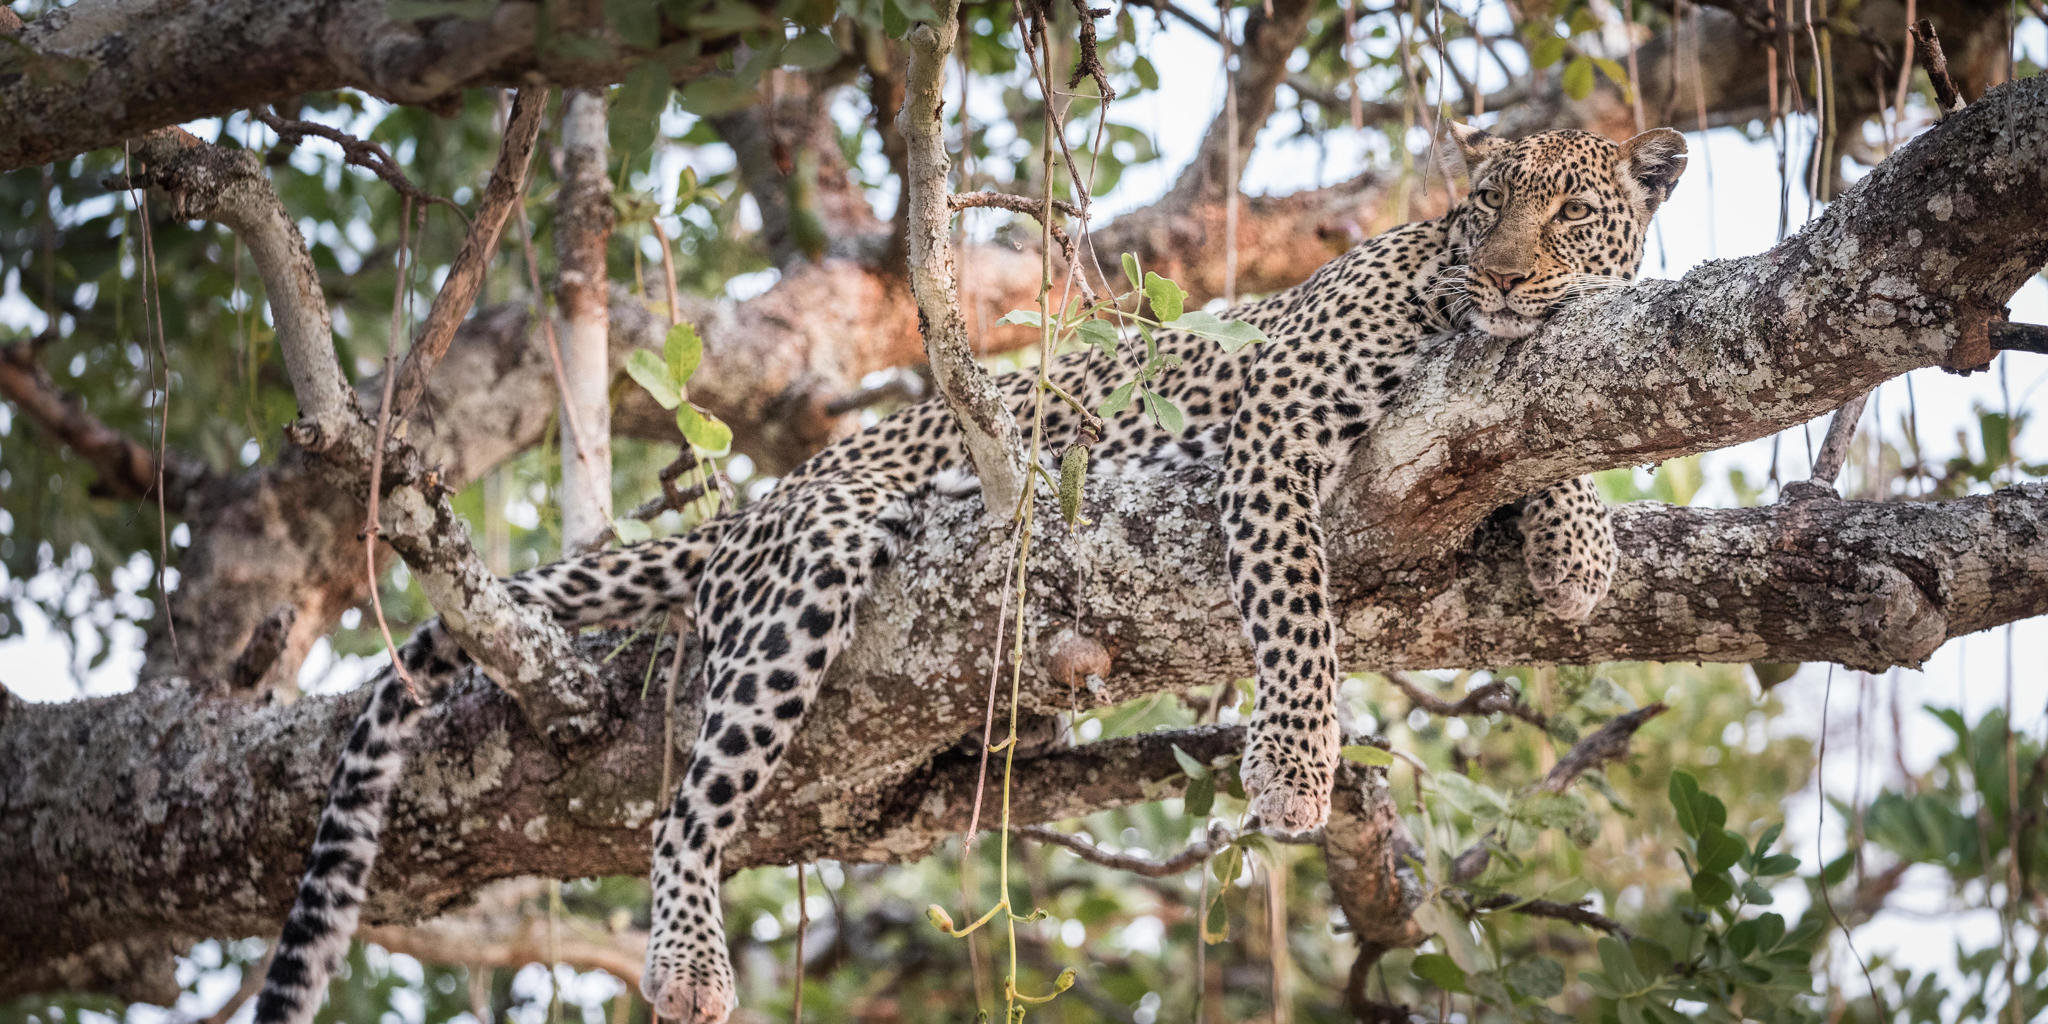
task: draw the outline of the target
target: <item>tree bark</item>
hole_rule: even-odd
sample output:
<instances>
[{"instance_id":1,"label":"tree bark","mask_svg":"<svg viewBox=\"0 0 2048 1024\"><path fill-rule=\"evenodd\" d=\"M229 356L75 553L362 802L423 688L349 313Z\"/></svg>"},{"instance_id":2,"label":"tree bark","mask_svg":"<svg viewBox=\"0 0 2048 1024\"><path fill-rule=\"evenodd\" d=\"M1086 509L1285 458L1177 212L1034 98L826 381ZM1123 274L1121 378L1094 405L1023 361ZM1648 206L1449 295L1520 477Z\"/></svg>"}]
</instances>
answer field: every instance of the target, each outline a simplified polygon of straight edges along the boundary
<instances>
[{"instance_id":1,"label":"tree bark","mask_svg":"<svg viewBox=\"0 0 2048 1024\"><path fill-rule=\"evenodd\" d=\"M606 251L614 219L608 176L605 97L597 92L576 89L565 96L562 118L564 173L555 228L559 268L557 295L568 328L559 352L563 375L560 417L563 429L559 502L562 513L562 550L568 554L601 545L611 532L611 428L608 294Z\"/></svg>"}]
</instances>

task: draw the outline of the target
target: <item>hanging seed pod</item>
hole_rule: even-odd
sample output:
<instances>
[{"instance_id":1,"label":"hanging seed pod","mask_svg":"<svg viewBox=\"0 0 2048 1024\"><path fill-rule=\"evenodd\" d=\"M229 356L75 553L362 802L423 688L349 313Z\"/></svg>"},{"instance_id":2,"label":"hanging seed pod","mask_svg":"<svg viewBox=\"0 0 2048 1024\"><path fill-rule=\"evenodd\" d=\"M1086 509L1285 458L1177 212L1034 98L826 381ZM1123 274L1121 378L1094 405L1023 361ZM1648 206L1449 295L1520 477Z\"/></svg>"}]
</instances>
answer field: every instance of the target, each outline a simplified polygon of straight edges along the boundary
<instances>
[{"instance_id":1,"label":"hanging seed pod","mask_svg":"<svg viewBox=\"0 0 2048 1024\"><path fill-rule=\"evenodd\" d=\"M1081 522L1080 509L1084 484L1088 468L1089 446L1084 444L1069 445L1062 456L1059 489L1059 503L1062 516L1070 527Z\"/></svg>"}]
</instances>

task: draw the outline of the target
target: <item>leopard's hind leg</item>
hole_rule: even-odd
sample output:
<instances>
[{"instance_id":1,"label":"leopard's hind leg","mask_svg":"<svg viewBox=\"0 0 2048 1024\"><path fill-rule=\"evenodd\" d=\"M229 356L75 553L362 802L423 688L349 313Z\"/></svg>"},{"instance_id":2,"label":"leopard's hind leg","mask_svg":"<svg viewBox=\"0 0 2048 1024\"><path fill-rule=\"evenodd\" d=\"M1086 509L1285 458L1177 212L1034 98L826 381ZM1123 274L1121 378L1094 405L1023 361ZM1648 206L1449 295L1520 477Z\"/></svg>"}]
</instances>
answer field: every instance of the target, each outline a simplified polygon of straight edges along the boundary
<instances>
[{"instance_id":1,"label":"leopard's hind leg","mask_svg":"<svg viewBox=\"0 0 2048 1024\"><path fill-rule=\"evenodd\" d=\"M827 669L851 635L855 610L873 572L891 557L907 531L908 502L880 488L843 481L813 481L777 496L776 507L744 518L714 554L698 599L698 627L707 647L704 713L687 770L654 833L652 924L642 990L659 1016L692 1024L721 1024L736 1007L734 980L723 931L720 898L721 854L784 754Z\"/></svg>"},{"instance_id":2,"label":"leopard's hind leg","mask_svg":"<svg viewBox=\"0 0 2048 1024\"><path fill-rule=\"evenodd\" d=\"M371 696L356 721L334 772L300 887L272 958L254 1017L256 1024L302 1024L315 1016L328 980L349 948L394 787L422 711L394 670L388 668L370 684ZM714 528L556 563L513 576L506 585L516 599L542 605L567 627L624 618L691 600L716 534ZM470 661L437 620L422 626L397 652L425 699L434 700Z\"/></svg>"}]
</instances>

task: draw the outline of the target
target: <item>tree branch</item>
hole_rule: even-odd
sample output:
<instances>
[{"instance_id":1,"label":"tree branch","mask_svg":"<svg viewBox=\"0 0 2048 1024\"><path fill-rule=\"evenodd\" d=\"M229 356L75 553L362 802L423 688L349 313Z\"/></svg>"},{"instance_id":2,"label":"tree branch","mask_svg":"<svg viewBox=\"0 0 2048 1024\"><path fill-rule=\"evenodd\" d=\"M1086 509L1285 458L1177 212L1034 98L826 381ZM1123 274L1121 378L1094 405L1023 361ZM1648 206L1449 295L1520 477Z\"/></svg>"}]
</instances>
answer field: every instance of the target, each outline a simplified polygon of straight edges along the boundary
<instances>
[{"instance_id":1,"label":"tree branch","mask_svg":"<svg viewBox=\"0 0 2048 1024\"><path fill-rule=\"evenodd\" d=\"M1008 519L1024 492L1023 433L986 371L976 360L959 306L951 244L948 175L951 167L942 136L945 69L958 29L959 0L942 0L938 22L915 27L906 41L911 52L905 100L897 121L906 144L909 176L906 186L908 253L911 285L919 310L919 325L939 393L962 430L966 447L980 482L985 507L992 517Z\"/></svg>"},{"instance_id":2,"label":"tree branch","mask_svg":"<svg viewBox=\"0 0 2048 1024\"><path fill-rule=\"evenodd\" d=\"M433 371L447 351L457 329L474 304L497 249L505 223L517 203L523 201L527 169L547 105L547 89L522 89L514 96L498 158L458 252L398 375L393 398L394 420L404 423L422 394Z\"/></svg>"},{"instance_id":3,"label":"tree branch","mask_svg":"<svg viewBox=\"0 0 2048 1024\"><path fill-rule=\"evenodd\" d=\"M154 495L161 472L166 511L183 515L196 492L210 485L215 478L206 464L177 452L167 452L161 466L154 452L93 416L79 399L62 391L38 362L33 342L0 346L0 395L53 439L78 453L99 475L100 486L116 496L133 500Z\"/></svg>"},{"instance_id":4,"label":"tree branch","mask_svg":"<svg viewBox=\"0 0 2048 1024\"><path fill-rule=\"evenodd\" d=\"M22 45L0 79L0 170L36 164L107 145L158 128L328 90L355 88L397 103L442 104L464 89L485 86L601 86L621 81L630 69L686 35L668 23L654 52L623 45L614 35L583 32L576 5L558 10L530 0L502 0L486 12L421 19L393 18L384 0L233 0L196 4L178 0L83 0L70 6L49 8L16 37ZM704 72L734 43L734 34L692 31L700 55L669 66L679 81ZM548 45L543 41L577 36L576 46Z\"/></svg>"},{"instance_id":5,"label":"tree branch","mask_svg":"<svg viewBox=\"0 0 2048 1024\"><path fill-rule=\"evenodd\" d=\"M168 194L176 215L218 220L241 236L262 276L302 418L286 431L300 450L313 457L327 485L367 505L373 464L382 466L379 536L400 554L457 642L524 708L534 729L562 741L578 739L608 723L608 710L594 700L589 669L574 657L567 637L541 610L519 605L471 545L467 525L451 508L448 492L416 450L399 438L388 439L380 460L375 448L378 440L337 363L327 311L308 250L251 152L215 148L174 129L150 135L138 148L144 166L137 176Z\"/></svg>"}]
</instances>

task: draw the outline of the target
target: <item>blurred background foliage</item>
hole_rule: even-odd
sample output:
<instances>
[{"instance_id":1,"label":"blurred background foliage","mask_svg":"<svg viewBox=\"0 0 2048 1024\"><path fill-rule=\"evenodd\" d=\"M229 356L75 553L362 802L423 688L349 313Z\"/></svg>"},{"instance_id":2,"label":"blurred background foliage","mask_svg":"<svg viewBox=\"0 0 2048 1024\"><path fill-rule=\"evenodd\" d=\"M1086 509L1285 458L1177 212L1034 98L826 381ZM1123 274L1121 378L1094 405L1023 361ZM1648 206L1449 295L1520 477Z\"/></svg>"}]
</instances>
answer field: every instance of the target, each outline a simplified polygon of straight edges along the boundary
<instances>
[{"instance_id":1,"label":"blurred background foliage","mask_svg":"<svg viewBox=\"0 0 2048 1024\"><path fill-rule=\"evenodd\" d=\"M1927 708L1954 740L1927 771L1897 770L1860 801L1831 803L1819 819L1785 820L1816 774L1815 738L1783 723L1774 689L1798 666L1609 665L1583 669L1508 667L1435 678L1445 693L1506 679L1548 720L1544 729L1508 717L1444 719L1414 709L1384 680L1361 676L1344 687L1351 726L1402 753L1387 780L1414 838L1428 944L1381 958L1363 991L1429 1021L2039 1020L2047 1006L2042 885L2048 879L2043 748L1999 715ZM58 384L114 429L193 454L224 474L275 460L294 408L252 266L225 228L167 223L121 186L123 154L106 150L0 177L0 344L33 341ZM1031 1017L1043 1021L1351 1021L1343 999L1355 944L1331 899L1320 858L1294 847L1260 846L1229 874L1140 879L1025 842L1012 865L1043 921L1022 930L1026 988L1074 966L1082 983ZM749 297L774 279L756 214L710 117L757 101L774 73L797 73L826 90L848 167L886 218L898 196L884 108L866 68L901 58L892 38L929 11L922 0L789 4L782 20L733 4L690 5L699 17L728 17L750 55L676 91L645 75L616 89L611 125L621 221L610 252L612 278L648 292L655 216L673 241L682 289L706 297ZM984 939L951 940L924 923L923 904L985 908L994 898L994 843L904 866L812 864L802 904L794 870L752 870L727 885L745 1021L790 1020L798 985L808 1020L875 1022L961 1020L1000 1004L1000 972ZM1515 12L1507 31L1481 32L1477 17L1423 0L1403 7L1319 2L1268 132L1295 138L1354 131L1368 154L1407 160L1414 98L1438 93L1441 44L1475 42L1519 80L1555 76L1575 96L1627 75L1597 44L1615 9L1585 0ZM17 636L34 613L72 644L80 677L152 621L160 540L154 508L94 493L94 474L0 406L0 639ZM213 142L256 149L314 252L345 366L367 376L384 360L401 200L317 139L289 147L239 113L198 127ZM646 1021L647 1007L610 975L569 965L436 963L358 943L321 1021ZM968 3L959 55L975 90L969 121L961 187L1035 193L1046 117L1017 51L1011 4ZM1097 160L1096 200L1131 205L1127 172L1161 160L1145 110L1184 112L1185 96L1160 96L1159 24L1217 18L1162 3L1118 6L1101 26L1103 62L1118 96L1097 141L1090 98L1068 111L1077 160ZM338 126L383 144L422 189L468 204L496 154L501 100L477 91L445 115L392 107L350 92L305 95L282 114ZM1857 455L1849 481L1861 496L1929 500L2048 475L2048 465L2015 450L2027 414L2008 405L1924 452L1916 417L1898 412ZM1853 938L1907 874L1938 878L1946 908L1990 907L2032 923L1956 947L1951 963L1930 973L1857 957ZM501 571L536 565L560 549L551 502L559 460L546 443L508 462L458 496ZM1182 793L1070 824L1114 848L1172 853L1214 820L1242 817L1224 765L1221 791L1202 815ZM1524 794L1580 735L1651 700L1670 706L1639 735L1626 765L1586 780L1532 818ZM622 936L645 924L645 883L617 878L566 883L529 909L561 932ZM1691 503L1711 484L1750 504L1772 497L1777 482L1686 460L1601 477L1609 499ZM1206 708L1237 721L1230 679L1221 689L1080 714L1069 725L1082 741L1194 723ZM181 967L186 1012L211 1013L263 959L262 941L202 942ZM180 1016L69 996L0 1006L0 1021L174 1020ZM1626 936L1475 905L1496 894L1590 905L1622 924ZM422 237L416 301L428 301L463 234L459 220L434 208ZM672 450L621 439L613 469L622 508L643 499ZM550 253L556 168L542 152L526 202L536 252ZM514 229L480 302L530 301ZM383 586L395 632L431 614L397 568ZM340 655L381 651L374 629L353 615L332 643ZM1474 881L1452 884L1445 869L1460 852L1489 842L1490 866ZM1635 3L1627 17L1649 27L1669 19L1661 4ZM1832 858L1790 857L1778 829ZM745 495L751 468L739 457L725 465ZM1788 473L1803 477L1804 453L1786 452ZM1348 97L1378 97L1363 121ZM1204 914L1228 939L1204 942ZM31 21L50 4L12 5Z\"/></svg>"}]
</instances>

